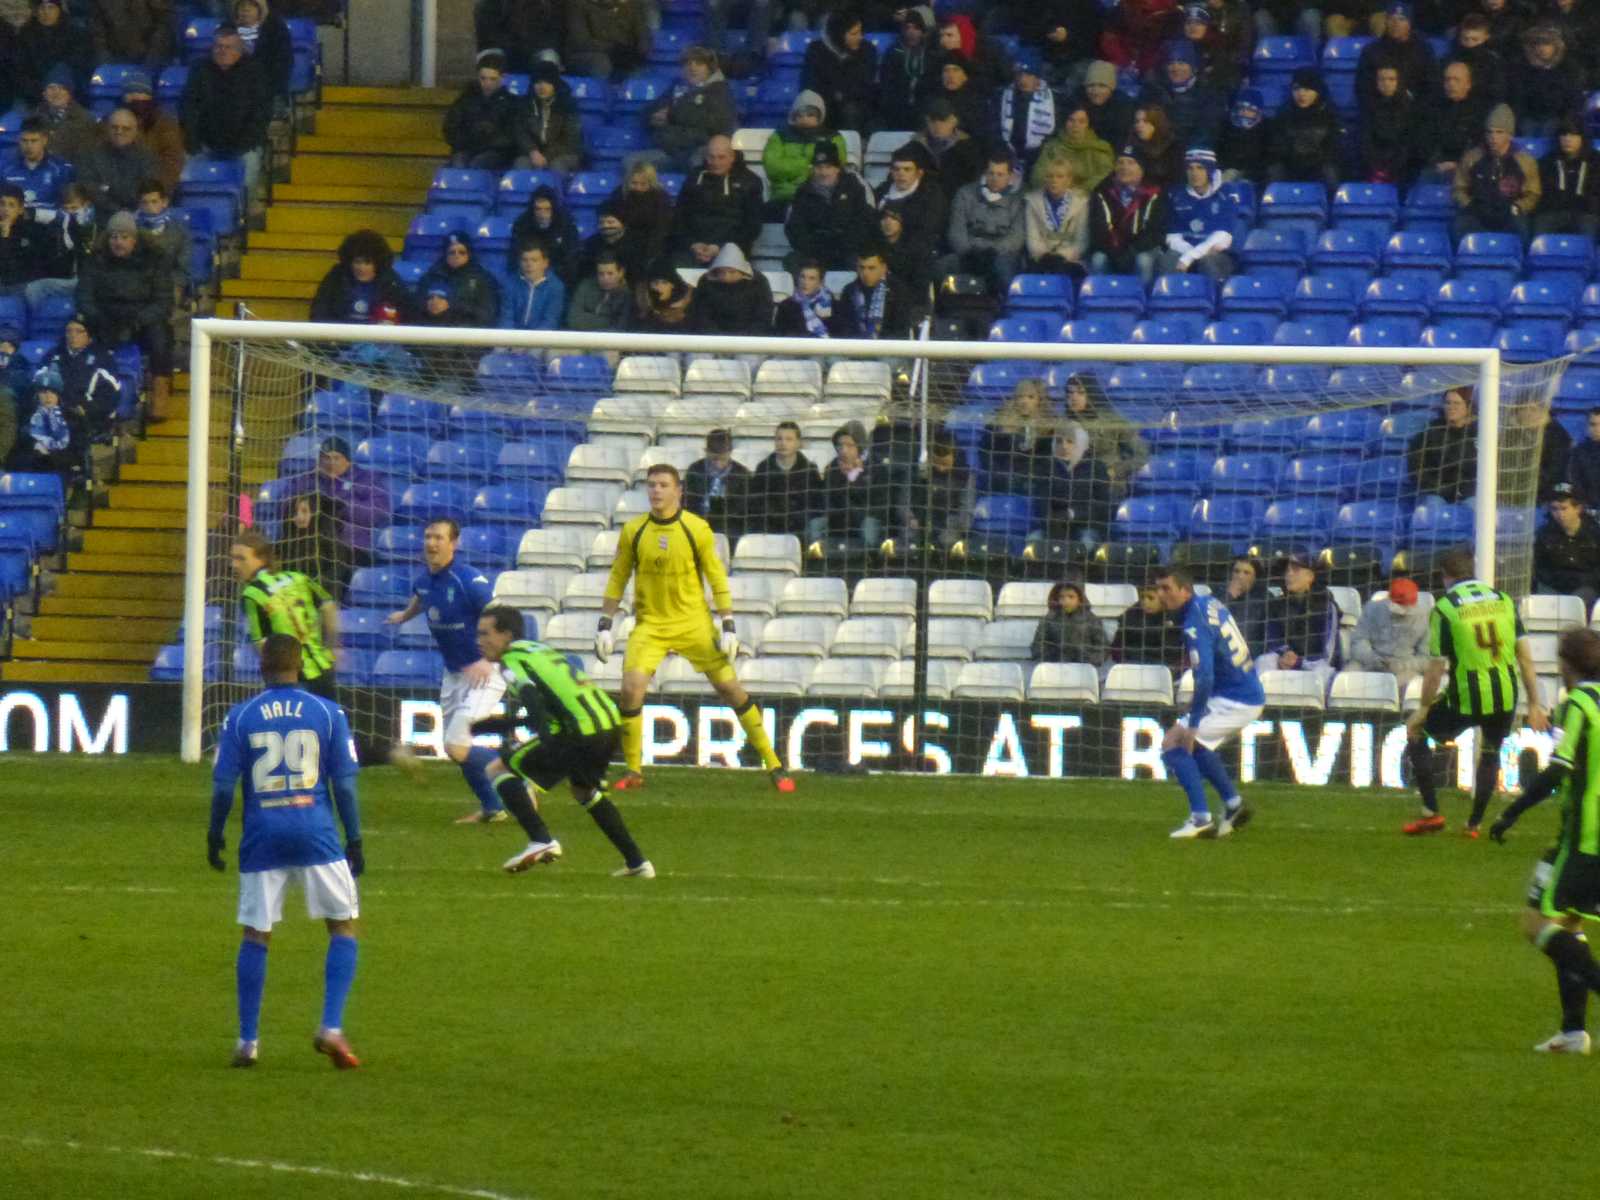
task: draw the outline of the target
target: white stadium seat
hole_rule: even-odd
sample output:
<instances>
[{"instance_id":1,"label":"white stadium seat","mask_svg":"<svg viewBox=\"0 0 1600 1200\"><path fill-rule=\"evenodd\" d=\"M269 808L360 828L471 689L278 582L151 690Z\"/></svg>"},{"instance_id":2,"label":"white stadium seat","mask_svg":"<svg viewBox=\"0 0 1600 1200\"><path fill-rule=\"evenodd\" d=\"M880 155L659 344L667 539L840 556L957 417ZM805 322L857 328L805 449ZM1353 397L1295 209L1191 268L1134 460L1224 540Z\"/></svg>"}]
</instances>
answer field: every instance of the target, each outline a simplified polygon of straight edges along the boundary
<instances>
[{"instance_id":1,"label":"white stadium seat","mask_svg":"<svg viewBox=\"0 0 1600 1200\"><path fill-rule=\"evenodd\" d=\"M732 436L743 439L767 438L769 443L775 428L780 422L793 418L795 405L787 399L768 397L757 397L740 403L730 418L717 423L731 427Z\"/></svg>"},{"instance_id":2,"label":"white stadium seat","mask_svg":"<svg viewBox=\"0 0 1600 1200\"><path fill-rule=\"evenodd\" d=\"M537 569L504 571L496 578L492 598L497 602L521 609L557 609L561 607L561 600L572 579L577 577L575 570Z\"/></svg>"},{"instance_id":3,"label":"white stadium seat","mask_svg":"<svg viewBox=\"0 0 1600 1200\"><path fill-rule=\"evenodd\" d=\"M575 446L570 453L565 477L572 482L614 483L626 487L632 484L634 464L638 454L626 445L608 445L590 442Z\"/></svg>"},{"instance_id":4,"label":"white stadium seat","mask_svg":"<svg viewBox=\"0 0 1600 1200\"><path fill-rule=\"evenodd\" d=\"M582 656L584 673L594 682L609 692L616 693L620 691L622 672L622 655L614 652L605 663L600 663L591 652Z\"/></svg>"},{"instance_id":5,"label":"white stadium seat","mask_svg":"<svg viewBox=\"0 0 1600 1200\"><path fill-rule=\"evenodd\" d=\"M1099 703L1100 695L1098 671L1092 665L1077 663L1041 663L1034 666L1028 680L1027 697L1030 702L1071 703Z\"/></svg>"},{"instance_id":6,"label":"white stadium seat","mask_svg":"<svg viewBox=\"0 0 1600 1200\"><path fill-rule=\"evenodd\" d=\"M832 640L830 653L836 656L874 657L896 659L902 656L912 623L907 619L900 617L850 617L839 625Z\"/></svg>"},{"instance_id":7,"label":"white stadium seat","mask_svg":"<svg viewBox=\"0 0 1600 1200\"><path fill-rule=\"evenodd\" d=\"M1339 609L1341 626L1347 628L1353 628L1357 623L1361 614L1362 604L1359 593L1354 587L1342 586L1329 586L1328 593Z\"/></svg>"},{"instance_id":8,"label":"white stadium seat","mask_svg":"<svg viewBox=\"0 0 1600 1200\"><path fill-rule=\"evenodd\" d=\"M1021 702L1024 698L1024 680L1022 666L1016 663L974 662L961 666L952 695L957 699L970 699Z\"/></svg>"},{"instance_id":9,"label":"white stadium seat","mask_svg":"<svg viewBox=\"0 0 1600 1200\"><path fill-rule=\"evenodd\" d=\"M649 435L641 432L595 432L591 427L588 445L625 449L628 453L628 461L630 470L640 454L653 442L653 433Z\"/></svg>"},{"instance_id":10,"label":"white stadium seat","mask_svg":"<svg viewBox=\"0 0 1600 1200\"><path fill-rule=\"evenodd\" d=\"M1322 676L1316 672L1289 670L1270 670L1260 672L1260 680L1266 695L1266 702L1269 707L1320 710L1324 708L1324 684Z\"/></svg>"},{"instance_id":11,"label":"white stadium seat","mask_svg":"<svg viewBox=\"0 0 1600 1200\"><path fill-rule=\"evenodd\" d=\"M985 621L992 619L994 606L992 592L988 581L973 579L939 579L929 585L928 610L930 617L975 617Z\"/></svg>"},{"instance_id":12,"label":"white stadium seat","mask_svg":"<svg viewBox=\"0 0 1600 1200\"><path fill-rule=\"evenodd\" d=\"M697 396L715 393L731 394L744 398L750 397L752 391L751 370L748 362L735 358L697 357L686 367L683 378L683 394Z\"/></svg>"},{"instance_id":13,"label":"white stadium seat","mask_svg":"<svg viewBox=\"0 0 1600 1200\"><path fill-rule=\"evenodd\" d=\"M649 511L649 500L647 492L642 486L637 486L622 493L612 511L612 531L602 531L620 534L620 529L630 520Z\"/></svg>"},{"instance_id":14,"label":"white stadium seat","mask_svg":"<svg viewBox=\"0 0 1600 1200\"><path fill-rule=\"evenodd\" d=\"M711 697L717 694L710 682L685 659L674 654L668 657L657 670L654 679L654 686L662 695Z\"/></svg>"},{"instance_id":15,"label":"white stadium seat","mask_svg":"<svg viewBox=\"0 0 1600 1200\"><path fill-rule=\"evenodd\" d=\"M586 555L585 568L591 570L608 570L615 559L620 538L620 531L616 528L597 533Z\"/></svg>"},{"instance_id":16,"label":"white stadium seat","mask_svg":"<svg viewBox=\"0 0 1600 1200\"><path fill-rule=\"evenodd\" d=\"M658 464L665 463L674 466L682 475L691 463L704 456L703 448L655 445L645 449L638 459L634 467L633 478L636 483L644 481L649 468Z\"/></svg>"},{"instance_id":17,"label":"white stadium seat","mask_svg":"<svg viewBox=\"0 0 1600 1200\"><path fill-rule=\"evenodd\" d=\"M681 393L681 375L678 359L669 355L630 355L621 360L614 375L613 386L617 392L639 392L661 395L675 396Z\"/></svg>"},{"instance_id":18,"label":"white stadium seat","mask_svg":"<svg viewBox=\"0 0 1600 1200\"><path fill-rule=\"evenodd\" d=\"M1418 675L1410 680L1403 692L1401 708L1402 712L1408 714L1412 712L1420 705L1422 684L1422 678Z\"/></svg>"},{"instance_id":19,"label":"white stadium seat","mask_svg":"<svg viewBox=\"0 0 1600 1200\"><path fill-rule=\"evenodd\" d=\"M1029 617L1037 621L1046 615L1048 596L1054 584L1049 581L1012 581L1002 585L995 604L994 619L1000 619Z\"/></svg>"},{"instance_id":20,"label":"white stadium seat","mask_svg":"<svg viewBox=\"0 0 1600 1200\"><path fill-rule=\"evenodd\" d=\"M577 653L592 653L597 627L597 614L591 611L567 611L552 615L543 624L539 640L560 650ZM633 625L632 617L620 616L615 622L613 630L618 655L625 646Z\"/></svg>"},{"instance_id":21,"label":"white stadium seat","mask_svg":"<svg viewBox=\"0 0 1600 1200\"><path fill-rule=\"evenodd\" d=\"M749 127L736 129L732 136L732 147L735 151L742 152L748 161L757 162L761 160L766 143L777 132L772 128Z\"/></svg>"},{"instance_id":22,"label":"white stadium seat","mask_svg":"<svg viewBox=\"0 0 1600 1200\"><path fill-rule=\"evenodd\" d=\"M607 528L611 523L613 510L625 489L599 484L556 487L550 490L546 498L540 522L547 527L558 525L575 525L597 531Z\"/></svg>"},{"instance_id":23,"label":"white stadium seat","mask_svg":"<svg viewBox=\"0 0 1600 1200\"><path fill-rule=\"evenodd\" d=\"M798 538L790 534L748 534L740 538L734 552L733 567L741 571L779 572L796 575L801 572L801 546Z\"/></svg>"},{"instance_id":24,"label":"white stadium seat","mask_svg":"<svg viewBox=\"0 0 1600 1200\"><path fill-rule=\"evenodd\" d=\"M930 657L968 661L974 657L986 624L983 620L973 617L933 617L928 622L928 653ZM906 652L911 653L914 645L908 644Z\"/></svg>"},{"instance_id":25,"label":"white stadium seat","mask_svg":"<svg viewBox=\"0 0 1600 1200\"><path fill-rule=\"evenodd\" d=\"M1554 676L1559 674L1558 657L1556 652L1557 636L1551 633L1529 634L1528 640L1537 674Z\"/></svg>"},{"instance_id":26,"label":"white stadium seat","mask_svg":"<svg viewBox=\"0 0 1600 1200\"><path fill-rule=\"evenodd\" d=\"M621 395L598 400L589 418L588 425L591 436L614 434L642 436L649 440L655 436L658 411L677 394L675 375L672 392ZM631 360L625 360L617 373L617 387L621 386L622 370Z\"/></svg>"},{"instance_id":27,"label":"white stadium seat","mask_svg":"<svg viewBox=\"0 0 1600 1200\"><path fill-rule=\"evenodd\" d=\"M571 577L562 596L560 606L562 611L597 611L602 607L605 589L609 580L609 572L596 572L592 571ZM619 611L630 611L633 589L631 578L625 590Z\"/></svg>"},{"instance_id":28,"label":"white stadium seat","mask_svg":"<svg viewBox=\"0 0 1600 1200\"><path fill-rule=\"evenodd\" d=\"M803 398L806 403L814 402L822 396L823 382L821 363L814 359L785 359L771 358L762 363L755 376L754 393L757 398Z\"/></svg>"},{"instance_id":29,"label":"white stadium seat","mask_svg":"<svg viewBox=\"0 0 1600 1200\"><path fill-rule=\"evenodd\" d=\"M796 578L787 582L778 601L777 610L780 615L819 615L845 619L849 608L849 599L845 580L837 578Z\"/></svg>"},{"instance_id":30,"label":"white stadium seat","mask_svg":"<svg viewBox=\"0 0 1600 1200\"><path fill-rule=\"evenodd\" d=\"M1173 705L1173 687L1171 673L1164 667L1156 665L1116 664L1109 670L1101 690L1101 700L1105 703L1154 704L1169 706Z\"/></svg>"},{"instance_id":31,"label":"white stadium seat","mask_svg":"<svg viewBox=\"0 0 1600 1200\"><path fill-rule=\"evenodd\" d=\"M915 661L909 657L888 663L877 693L881 699L909 699L915 696ZM931 659L927 662L925 693L928 700L944 700L950 697L962 664L952 659Z\"/></svg>"},{"instance_id":32,"label":"white stadium seat","mask_svg":"<svg viewBox=\"0 0 1600 1200\"><path fill-rule=\"evenodd\" d=\"M1085 585L1086 599L1094 616L1104 619L1120 618L1127 609L1138 602L1138 588L1129 583L1103 584L1089 583Z\"/></svg>"},{"instance_id":33,"label":"white stadium seat","mask_svg":"<svg viewBox=\"0 0 1600 1200\"><path fill-rule=\"evenodd\" d=\"M733 610L736 615L744 614L770 618L777 614L777 599L781 594L785 581L783 576L759 573L737 573L730 576L729 586L733 599Z\"/></svg>"},{"instance_id":34,"label":"white stadium seat","mask_svg":"<svg viewBox=\"0 0 1600 1200\"><path fill-rule=\"evenodd\" d=\"M1326 706L1331 710L1360 710L1398 713L1400 709L1400 695L1396 677L1390 673L1344 670L1335 675Z\"/></svg>"},{"instance_id":35,"label":"white stadium seat","mask_svg":"<svg viewBox=\"0 0 1600 1200\"><path fill-rule=\"evenodd\" d=\"M524 533L518 545L517 562L518 567L558 567L580 572L585 568L589 547L592 543L592 535L579 528L531 529Z\"/></svg>"},{"instance_id":36,"label":"white stadium seat","mask_svg":"<svg viewBox=\"0 0 1600 1200\"><path fill-rule=\"evenodd\" d=\"M660 412L657 424L657 437L664 442L669 438L681 439L681 444L690 445L698 451L696 458L703 454L705 434L711 429L731 426L745 398L731 393L693 393L669 402Z\"/></svg>"},{"instance_id":37,"label":"white stadium seat","mask_svg":"<svg viewBox=\"0 0 1600 1200\"><path fill-rule=\"evenodd\" d=\"M818 664L806 688L806 695L868 700L877 699L879 684L885 669L885 663L879 659L851 657L826 659Z\"/></svg>"},{"instance_id":38,"label":"white stadium seat","mask_svg":"<svg viewBox=\"0 0 1600 1200\"><path fill-rule=\"evenodd\" d=\"M859 616L877 615L890 616L916 617L916 582L906 578L872 578L860 580L856 585L851 599L851 614Z\"/></svg>"},{"instance_id":39,"label":"white stadium seat","mask_svg":"<svg viewBox=\"0 0 1600 1200\"><path fill-rule=\"evenodd\" d=\"M892 393L892 371L886 363L861 360L848 360L833 364L829 369L824 392L830 399L848 396L869 398L880 403L887 403Z\"/></svg>"},{"instance_id":40,"label":"white stadium seat","mask_svg":"<svg viewBox=\"0 0 1600 1200\"><path fill-rule=\"evenodd\" d=\"M804 616L800 617L778 617L766 622L757 646L760 655L783 655L804 656L819 659L827 655L839 622L829 618Z\"/></svg>"},{"instance_id":41,"label":"white stadium seat","mask_svg":"<svg viewBox=\"0 0 1600 1200\"><path fill-rule=\"evenodd\" d=\"M981 661L988 660L1024 661L1030 659L1032 641L1038 625L1038 619L997 619L984 626L976 652L976 658Z\"/></svg>"},{"instance_id":42,"label":"white stadium seat","mask_svg":"<svg viewBox=\"0 0 1600 1200\"><path fill-rule=\"evenodd\" d=\"M737 668L741 683L751 695L764 697L779 696L799 697L804 695L807 684L817 664L815 659L808 657L771 656L739 661Z\"/></svg>"},{"instance_id":43,"label":"white stadium seat","mask_svg":"<svg viewBox=\"0 0 1600 1200\"><path fill-rule=\"evenodd\" d=\"M1586 611L1582 598L1570 595L1526 595L1519 602L1520 614L1526 631L1530 633L1556 633L1569 626L1576 625L1581 626L1586 623Z\"/></svg>"}]
</instances>

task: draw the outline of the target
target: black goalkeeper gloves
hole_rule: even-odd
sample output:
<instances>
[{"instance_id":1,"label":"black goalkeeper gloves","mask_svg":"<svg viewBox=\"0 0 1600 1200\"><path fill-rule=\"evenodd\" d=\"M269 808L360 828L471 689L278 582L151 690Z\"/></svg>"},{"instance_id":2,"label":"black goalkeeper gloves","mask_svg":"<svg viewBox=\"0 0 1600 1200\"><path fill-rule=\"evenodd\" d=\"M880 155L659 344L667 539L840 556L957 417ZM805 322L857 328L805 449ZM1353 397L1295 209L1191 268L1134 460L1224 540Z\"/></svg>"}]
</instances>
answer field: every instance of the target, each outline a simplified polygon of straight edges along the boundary
<instances>
[{"instance_id":1,"label":"black goalkeeper gloves","mask_svg":"<svg viewBox=\"0 0 1600 1200\"><path fill-rule=\"evenodd\" d=\"M359 877L364 873L365 865L363 846L360 839L350 841L346 845L346 857L352 877Z\"/></svg>"},{"instance_id":2,"label":"black goalkeeper gloves","mask_svg":"<svg viewBox=\"0 0 1600 1200\"><path fill-rule=\"evenodd\" d=\"M227 865L221 854L226 844L224 836L217 834L207 833L207 860L212 869L221 872L226 870Z\"/></svg>"}]
</instances>

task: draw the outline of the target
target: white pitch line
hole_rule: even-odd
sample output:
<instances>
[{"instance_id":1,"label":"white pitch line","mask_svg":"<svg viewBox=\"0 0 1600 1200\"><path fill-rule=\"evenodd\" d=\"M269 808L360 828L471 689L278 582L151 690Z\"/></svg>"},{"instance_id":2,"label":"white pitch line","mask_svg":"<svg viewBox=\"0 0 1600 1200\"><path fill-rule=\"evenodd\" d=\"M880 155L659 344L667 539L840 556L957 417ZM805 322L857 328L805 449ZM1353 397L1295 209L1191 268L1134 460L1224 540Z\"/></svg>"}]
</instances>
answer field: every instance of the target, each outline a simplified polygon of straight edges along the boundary
<instances>
[{"instance_id":1,"label":"white pitch line","mask_svg":"<svg viewBox=\"0 0 1600 1200\"><path fill-rule=\"evenodd\" d=\"M158 1147L128 1147L112 1144L96 1144L67 1139L50 1139L33 1136L20 1136L0 1132L0 1140L26 1147L43 1150L70 1150L158 1160L174 1160L243 1170L266 1171L289 1175L311 1176L346 1182L374 1184L398 1189L433 1193L476 1200L530 1200L522 1197L480 1188L468 1188L376 1172L343 1170L271 1159L244 1158L225 1155L206 1155Z\"/></svg>"}]
</instances>

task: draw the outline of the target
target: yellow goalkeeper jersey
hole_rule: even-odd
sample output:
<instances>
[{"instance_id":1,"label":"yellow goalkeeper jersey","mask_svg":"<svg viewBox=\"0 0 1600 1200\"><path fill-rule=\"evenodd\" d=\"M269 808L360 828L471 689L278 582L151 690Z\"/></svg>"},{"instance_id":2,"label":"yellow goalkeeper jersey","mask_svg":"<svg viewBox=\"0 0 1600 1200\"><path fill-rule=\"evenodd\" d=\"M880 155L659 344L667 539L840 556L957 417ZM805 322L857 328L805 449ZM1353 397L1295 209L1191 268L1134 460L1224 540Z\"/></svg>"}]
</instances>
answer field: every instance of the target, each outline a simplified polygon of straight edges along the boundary
<instances>
[{"instance_id":1,"label":"yellow goalkeeper jersey","mask_svg":"<svg viewBox=\"0 0 1600 1200\"><path fill-rule=\"evenodd\" d=\"M680 509L672 518L661 519L647 513L629 520L623 528L605 592L606 598L621 601L631 574L634 578L634 609L637 619L659 625L705 622L708 613L704 585L710 585L714 610L729 611L733 604L725 569L717 555L713 531L702 518Z\"/></svg>"}]
</instances>

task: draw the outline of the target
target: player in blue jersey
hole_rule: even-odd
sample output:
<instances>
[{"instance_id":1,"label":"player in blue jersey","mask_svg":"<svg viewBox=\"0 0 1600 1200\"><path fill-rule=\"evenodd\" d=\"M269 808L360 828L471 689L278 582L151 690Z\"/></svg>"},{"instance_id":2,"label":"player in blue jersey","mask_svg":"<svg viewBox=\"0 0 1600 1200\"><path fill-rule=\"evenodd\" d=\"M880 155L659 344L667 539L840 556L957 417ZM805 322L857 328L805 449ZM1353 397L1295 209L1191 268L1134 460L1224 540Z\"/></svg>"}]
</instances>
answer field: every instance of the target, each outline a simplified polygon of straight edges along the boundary
<instances>
[{"instance_id":1,"label":"player in blue jersey","mask_svg":"<svg viewBox=\"0 0 1600 1200\"><path fill-rule=\"evenodd\" d=\"M488 767L497 761L496 750L473 745L472 722L491 715L500 703L506 686L498 669L480 655L477 645L478 618L493 596L488 577L457 557L460 529L454 519L433 520L424 530L423 557L427 570L416 579L408 607L387 617L390 624L402 624L423 611L446 667L440 692L446 754L457 764L479 803L479 810L457 819L458 824L501 822L508 816L488 775ZM398 747L393 759L405 766L409 752Z\"/></svg>"},{"instance_id":2,"label":"player in blue jersey","mask_svg":"<svg viewBox=\"0 0 1600 1200\"><path fill-rule=\"evenodd\" d=\"M261 668L266 687L260 694L231 708L221 729L215 764L207 853L211 867L223 872L224 831L238 783L242 780L242 831L239 844L239 923L244 929L235 967L240 1031L232 1065L249 1068L257 1062L259 1018L271 930L282 918L285 891L291 883L303 888L310 917L325 919L329 935L322 1020L312 1045L342 1070L361 1065L342 1033L343 1010L356 969L358 900L355 879L364 869L355 782L358 769L355 748L342 708L300 687L301 645L292 635L274 633L261 644ZM342 847L333 817L335 805L346 836Z\"/></svg>"},{"instance_id":3,"label":"player in blue jersey","mask_svg":"<svg viewBox=\"0 0 1600 1200\"><path fill-rule=\"evenodd\" d=\"M1216 751L1220 745L1260 716L1266 700L1245 639L1227 609L1215 597L1195 595L1192 575L1185 567L1164 567L1155 580L1161 602L1179 626L1195 684L1191 711L1176 722L1164 740L1162 760L1184 789L1190 805L1190 818L1170 835L1177 839L1226 837L1251 817ZM1213 818L1204 789L1208 781L1225 805L1220 816Z\"/></svg>"}]
</instances>

